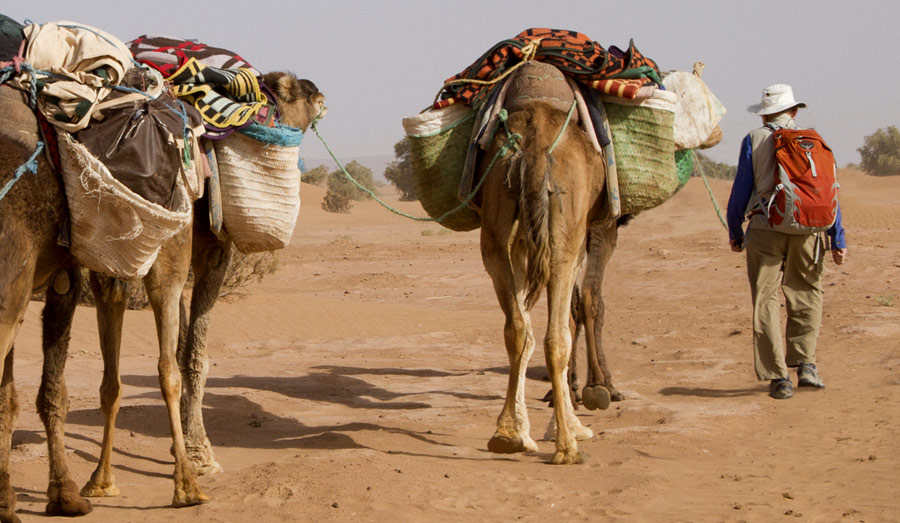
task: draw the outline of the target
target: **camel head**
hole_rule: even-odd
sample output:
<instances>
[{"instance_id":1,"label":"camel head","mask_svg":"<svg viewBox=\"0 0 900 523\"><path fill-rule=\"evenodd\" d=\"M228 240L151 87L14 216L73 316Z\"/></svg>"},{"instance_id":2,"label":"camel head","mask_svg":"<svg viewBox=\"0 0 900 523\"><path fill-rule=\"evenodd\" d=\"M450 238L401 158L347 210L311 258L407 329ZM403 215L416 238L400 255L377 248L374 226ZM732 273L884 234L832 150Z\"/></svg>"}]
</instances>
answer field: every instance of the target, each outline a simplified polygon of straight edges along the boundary
<instances>
[{"instance_id":1,"label":"camel head","mask_svg":"<svg viewBox=\"0 0 900 523\"><path fill-rule=\"evenodd\" d=\"M327 111L324 100L324 94L320 92L313 82L305 79L298 79L293 73L283 72L274 72L263 75L262 82L273 91L280 111L282 123L289 126L299 128L305 132L309 126L317 117L323 118Z\"/></svg>"}]
</instances>

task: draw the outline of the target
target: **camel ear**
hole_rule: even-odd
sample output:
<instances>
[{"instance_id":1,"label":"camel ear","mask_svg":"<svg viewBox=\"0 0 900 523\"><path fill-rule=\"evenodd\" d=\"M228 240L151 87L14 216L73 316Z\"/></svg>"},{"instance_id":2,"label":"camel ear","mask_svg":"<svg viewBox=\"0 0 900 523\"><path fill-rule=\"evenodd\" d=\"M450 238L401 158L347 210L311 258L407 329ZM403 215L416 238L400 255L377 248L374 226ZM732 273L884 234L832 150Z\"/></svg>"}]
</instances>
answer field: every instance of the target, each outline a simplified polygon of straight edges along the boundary
<instances>
[{"instance_id":1,"label":"camel ear","mask_svg":"<svg viewBox=\"0 0 900 523\"><path fill-rule=\"evenodd\" d=\"M279 98L285 103L291 103L296 99L292 96L293 78L288 74L283 74L278 78L276 90Z\"/></svg>"}]
</instances>

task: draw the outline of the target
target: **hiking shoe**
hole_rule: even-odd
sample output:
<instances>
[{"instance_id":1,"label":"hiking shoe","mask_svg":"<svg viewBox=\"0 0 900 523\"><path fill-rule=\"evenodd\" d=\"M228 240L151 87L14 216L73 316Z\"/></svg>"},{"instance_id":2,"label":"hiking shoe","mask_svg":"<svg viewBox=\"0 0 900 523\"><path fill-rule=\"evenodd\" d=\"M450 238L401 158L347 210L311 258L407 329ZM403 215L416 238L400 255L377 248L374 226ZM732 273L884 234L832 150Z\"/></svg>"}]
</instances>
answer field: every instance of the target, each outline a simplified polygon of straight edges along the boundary
<instances>
[{"instance_id":1,"label":"hiking shoe","mask_svg":"<svg viewBox=\"0 0 900 523\"><path fill-rule=\"evenodd\" d=\"M797 370L798 378L798 387L805 387L824 388L825 384L818 375L816 365L807 363L800 363Z\"/></svg>"},{"instance_id":2,"label":"hiking shoe","mask_svg":"<svg viewBox=\"0 0 900 523\"><path fill-rule=\"evenodd\" d=\"M793 396L792 384L789 378L778 378L770 381L770 389L769 396L775 399L787 399Z\"/></svg>"}]
</instances>

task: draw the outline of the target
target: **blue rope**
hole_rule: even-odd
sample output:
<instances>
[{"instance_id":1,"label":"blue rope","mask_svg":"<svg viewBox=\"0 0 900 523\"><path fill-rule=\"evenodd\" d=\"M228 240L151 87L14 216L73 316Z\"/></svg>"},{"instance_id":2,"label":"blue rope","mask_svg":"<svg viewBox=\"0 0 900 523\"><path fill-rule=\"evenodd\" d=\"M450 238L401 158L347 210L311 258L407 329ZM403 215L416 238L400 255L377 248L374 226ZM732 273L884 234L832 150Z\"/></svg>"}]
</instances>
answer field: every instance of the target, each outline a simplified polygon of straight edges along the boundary
<instances>
[{"instance_id":1,"label":"blue rope","mask_svg":"<svg viewBox=\"0 0 900 523\"><path fill-rule=\"evenodd\" d=\"M37 174L38 164L37 159L44 147L44 142L39 141L35 151L27 161L16 169L12 179L8 181L0 191L0 199L1 201L26 171Z\"/></svg>"}]
</instances>

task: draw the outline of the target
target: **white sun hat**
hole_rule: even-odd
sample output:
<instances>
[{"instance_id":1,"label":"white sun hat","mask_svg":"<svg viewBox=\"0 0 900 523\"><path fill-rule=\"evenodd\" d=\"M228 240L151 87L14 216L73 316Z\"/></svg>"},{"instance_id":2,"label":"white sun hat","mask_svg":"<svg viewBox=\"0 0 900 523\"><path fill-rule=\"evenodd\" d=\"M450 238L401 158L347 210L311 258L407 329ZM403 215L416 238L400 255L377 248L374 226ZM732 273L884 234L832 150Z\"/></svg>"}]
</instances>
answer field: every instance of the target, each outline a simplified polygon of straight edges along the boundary
<instances>
[{"instance_id":1,"label":"white sun hat","mask_svg":"<svg viewBox=\"0 0 900 523\"><path fill-rule=\"evenodd\" d=\"M806 108L806 103L795 101L791 86L787 84L775 84L763 89L761 103L748 106L748 112L758 115L769 115L778 113L795 107Z\"/></svg>"}]
</instances>

